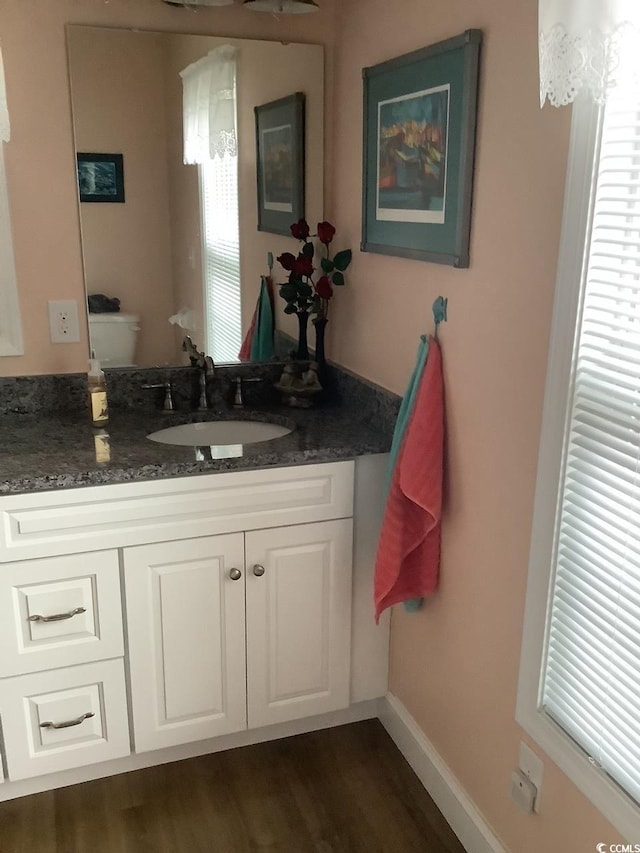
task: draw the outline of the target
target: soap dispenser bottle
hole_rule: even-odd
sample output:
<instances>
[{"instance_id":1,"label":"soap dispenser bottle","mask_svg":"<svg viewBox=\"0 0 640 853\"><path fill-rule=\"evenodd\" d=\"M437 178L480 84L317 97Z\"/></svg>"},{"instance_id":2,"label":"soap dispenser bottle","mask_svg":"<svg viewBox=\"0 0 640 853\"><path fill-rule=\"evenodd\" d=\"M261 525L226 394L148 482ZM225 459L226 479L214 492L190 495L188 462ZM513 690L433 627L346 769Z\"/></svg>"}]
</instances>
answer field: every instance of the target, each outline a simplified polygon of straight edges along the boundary
<instances>
[{"instance_id":1,"label":"soap dispenser bottle","mask_svg":"<svg viewBox=\"0 0 640 853\"><path fill-rule=\"evenodd\" d=\"M100 366L100 362L94 358L89 359L88 383L89 405L93 427L101 427L107 424L109 418L108 411L106 382L105 375Z\"/></svg>"}]
</instances>

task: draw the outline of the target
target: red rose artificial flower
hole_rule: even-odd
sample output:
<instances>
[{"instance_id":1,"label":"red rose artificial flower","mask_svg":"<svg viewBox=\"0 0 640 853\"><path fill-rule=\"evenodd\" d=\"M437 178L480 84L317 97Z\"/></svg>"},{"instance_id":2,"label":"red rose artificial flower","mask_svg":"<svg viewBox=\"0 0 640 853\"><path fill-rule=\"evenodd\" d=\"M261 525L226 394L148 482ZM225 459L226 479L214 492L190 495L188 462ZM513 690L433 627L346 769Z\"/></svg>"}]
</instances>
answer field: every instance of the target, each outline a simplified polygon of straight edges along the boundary
<instances>
[{"instance_id":1,"label":"red rose artificial flower","mask_svg":"<svg viewBox=\"0 0 640 853\"><path fill-rule=\"evenodd\" d=\"M291 232L293 237L297 239L306 241L310 233L310 229L308 224L305 219L301 219L296 223L292 224L290 227Z\"/></svg>"},{"instance_id":2,"label":"red rose artificial flower","mask_svg":"<svg viewBox=\"0 0 640 853\"><path fill-rule=\"evenodd\" d=\"M302 276L307 277L313 275L314 269L311 258L300 253L294 262L293 271L296 276Z\"/></svg>"},{"instance_id":3,"label":"red rose artificial flower","mask_svg":"<svg viewBox=\"0 0 640 853\"><path fill-rule=\"evenodd\" d=\"M331 242L335 234L336 230L334 226L326 220L317 224L317 236L320 242L328 246Z\"/></svg>"},{"instance_id":4,"label":"red rose artificial flower","mask_svg":"<svg viewBox=\"0 0 640 853\"><path fill-rule=\"evenodd\" d=\"M291 271L295 265L296 260L296 256L291 254L291 252L285 252L281 255L278 255L278 262L287 272L291 272Z\"/></svg>"},{"instance_id":5,"label":"red rose artificial flower","mask_svg":"<svg viewBox=\"0 0 640 853\"><path fill-rule=\"evenodd\" d=\"M292 271L296 262L296 257L291 253L287 252L277 257L278 261L284 269L288 271Z\"/></svg>"},{"instance_id":6,"label":"red rose artificial flower","mask_svg":"<svg viewBox=\"0 0 640 853\"><path fill-rule=\"evenodd\" d=\"M327 276L322 276L317 282L315 286L317 294L323 299L330 299L333 294L333 289L330 281Z\"/></svg>"}]
</instances>

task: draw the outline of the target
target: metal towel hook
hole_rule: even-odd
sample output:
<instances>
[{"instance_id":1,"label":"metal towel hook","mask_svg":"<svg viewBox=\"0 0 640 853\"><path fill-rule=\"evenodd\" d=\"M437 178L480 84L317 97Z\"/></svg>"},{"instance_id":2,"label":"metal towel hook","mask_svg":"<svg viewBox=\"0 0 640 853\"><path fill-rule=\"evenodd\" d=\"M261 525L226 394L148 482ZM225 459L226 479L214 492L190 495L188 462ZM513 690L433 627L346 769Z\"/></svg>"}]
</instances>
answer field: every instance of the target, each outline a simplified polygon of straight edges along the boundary
<instances>
[{"instance_id":1,"label":"metal towel hook","mask_svg":"<svg viewBox=\"0 0 640 853\"><path fill-rule=\"evenodd\" d=\"M438 327L441 322L447 322L447 311L448 299L439 295L433 303L432 308L435 328L434 337L436 340L438 336Z\"/></svg>"}]
</instances>

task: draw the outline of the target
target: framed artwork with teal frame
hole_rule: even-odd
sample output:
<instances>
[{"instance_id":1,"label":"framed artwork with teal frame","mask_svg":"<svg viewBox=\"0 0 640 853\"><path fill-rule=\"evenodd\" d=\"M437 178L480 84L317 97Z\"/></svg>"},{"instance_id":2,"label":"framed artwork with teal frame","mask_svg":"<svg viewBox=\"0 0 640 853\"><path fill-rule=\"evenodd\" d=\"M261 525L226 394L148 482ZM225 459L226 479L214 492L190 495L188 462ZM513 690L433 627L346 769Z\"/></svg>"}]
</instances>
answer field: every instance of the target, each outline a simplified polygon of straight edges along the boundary
<instances>
[{"instance_id":1,"label":"framed artwork with teal frame","mask_svg":"<svg viewBox=\"0 0 640 853\"><path fill-rule=\"evenodd\" d=\"M364 102L362 251L405 257L468 268L477 102L479 59L482 31L473 29L452 38L363 70Z\"/></svg>"}]
</instances>

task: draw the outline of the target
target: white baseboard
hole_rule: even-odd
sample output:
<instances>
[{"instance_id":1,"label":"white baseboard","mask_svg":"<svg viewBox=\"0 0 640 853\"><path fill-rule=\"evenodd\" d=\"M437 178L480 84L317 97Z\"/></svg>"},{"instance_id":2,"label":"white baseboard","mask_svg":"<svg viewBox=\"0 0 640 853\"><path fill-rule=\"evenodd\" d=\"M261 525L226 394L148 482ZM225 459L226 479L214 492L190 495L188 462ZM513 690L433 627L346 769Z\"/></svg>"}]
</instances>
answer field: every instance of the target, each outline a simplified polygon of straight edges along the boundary
<instances>
[{"instance_id":1,"label":"white baseboard","mask_svg":"<svg viewBox=\"0 0 640 853\"><path fill-rule=\"evenodd\" d=\"M401 702L389 692L381 703L379 717L385 728L426 789L468 853L508 853L505 848L454 775Z\"/></svg>"}]
</instances>

